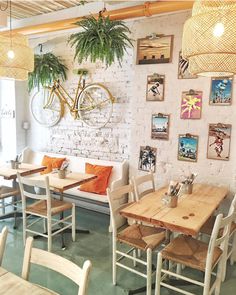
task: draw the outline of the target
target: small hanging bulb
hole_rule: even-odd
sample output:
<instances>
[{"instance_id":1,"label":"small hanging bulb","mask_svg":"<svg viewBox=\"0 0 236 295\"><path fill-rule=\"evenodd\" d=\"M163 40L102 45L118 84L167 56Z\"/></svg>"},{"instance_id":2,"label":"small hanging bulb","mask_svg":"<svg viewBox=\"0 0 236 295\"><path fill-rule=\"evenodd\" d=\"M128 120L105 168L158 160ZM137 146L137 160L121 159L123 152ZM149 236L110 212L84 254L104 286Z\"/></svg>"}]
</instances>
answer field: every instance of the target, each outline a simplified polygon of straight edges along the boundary
<instances>
[{"instance_id":1,"label":"small hanging bulb","mask_svg":"<svg viewBox=\"0 0 236 295\"><path fill-rule=\"evenodd\" d=\"M224 25L223 23L219 22L215 25L215 26L213 30L213 33L215 37L221 37L223 34L225 30Z\"/></svg>"},{"instance_id":2,"label":"small hanging bulb","mask_svg":"<svg viewBox=\"0 0 236 295\"><path fill-rule=\"evenodd\" d=\"M15 54L13 50L9 50L7 53L7 55L10 59L14 59L15 55Z\"/></svg>"}]
</instances>

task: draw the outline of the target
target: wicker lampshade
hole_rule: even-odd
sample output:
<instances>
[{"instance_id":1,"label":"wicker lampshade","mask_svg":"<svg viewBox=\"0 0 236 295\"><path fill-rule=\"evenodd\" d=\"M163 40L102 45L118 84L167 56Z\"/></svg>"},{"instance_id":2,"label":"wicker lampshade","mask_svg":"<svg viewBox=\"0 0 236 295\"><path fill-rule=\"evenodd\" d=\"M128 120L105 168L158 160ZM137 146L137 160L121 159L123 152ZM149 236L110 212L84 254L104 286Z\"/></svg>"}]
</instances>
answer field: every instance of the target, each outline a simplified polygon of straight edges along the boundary
<instances>
[{"instance_id":1,"label":"wicker lampshade","mask_svg":"<svg viewBox=\"0 0 236 295\"><path fill-rule=\"evenodd\" d=\"M196 0L193 7L192 13L192 17L185 22L184 27L182 45L182 55L189 60L189 69L192 74L204 76L226 76L236 74L236 36L235 32L236 24L236 1L216 0L209 1L201 0Z\"/></svg>"},{"instance_id":2,"label":"wicker lampshade","mask_svg":"<svg viewBox=\"0 0 236 295\"><path fill-rule=\"evenodd\" d=\"M18 80L28 80L28 72L33 71L34 67L34 54L32 49L28 45L28 38L21 34L13 34L11 36L6 34L0 34L0 77L7 78L12 78ZM9 53L11 49L14 53L14 57L10 58Z\"/></svg>"}]
</instances>

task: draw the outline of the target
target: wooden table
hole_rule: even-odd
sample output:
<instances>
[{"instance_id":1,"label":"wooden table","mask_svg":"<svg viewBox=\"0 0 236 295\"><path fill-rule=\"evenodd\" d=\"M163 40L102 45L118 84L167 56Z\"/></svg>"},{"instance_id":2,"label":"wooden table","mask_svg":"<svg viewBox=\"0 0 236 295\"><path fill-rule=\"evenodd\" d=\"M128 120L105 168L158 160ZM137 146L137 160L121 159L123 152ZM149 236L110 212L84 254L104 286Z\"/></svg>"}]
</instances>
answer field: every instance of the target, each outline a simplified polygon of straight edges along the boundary
<instances>
[{"instance_id":1,"label":"wooden table","mask_svg":"<svg viewBox=\"0 0 236 295\"><path fill-rule=\"evenodd\" d=\"M82 184L97 178L97 176L92 174L78 173L72 172L68 174L67 174L65 179L61 179L59 178L57 173L52 173L41 175L37 175L32 177L32 179L37 180L43 180L47 175L49 178L49 184L51 189L56 192L63 194L65 190L67 190L71 188L76 187Z\"/></svg>"},{"instance_id":2,"label":"wooden table","mask_svg":"<svg viewBox=\"0 0 236 295\"><path fill-rule=\"evenodd\" d=\"M42 288L27 281L26 281L12 273L0 267L0 295L51 295L56 293Z\"/></svg>"},{"instance_id":3,"label":"wooden table","mask_svg":"<svg viewBox=\"0 0 236 295\"><path fill-rule=\"evenodd\" d=\"M162 188L143 197L140 201L133 203L120 211L120 214L127 218L131 218L138 221L142 221L161 227L165 228L171 231L181 232L182 233L188 235L196 236L203 225L214 212L227 195L229 191L226 187L219 187L203 184L194 184L193 188L193 192L191 195L185 194L179 197L177 208L168 208L162 202L162 198L167 190L167 187Z\"/></svg>"},{"instance_id":4,"label":"wooden table","mask_svg":"<svg viewBox=\"0 0 236 295\"><path fill-rule=\"evenodd\" d=\"M19 172L21 176L27 176L36 173L38 173L46 169L46 166L23 163L21 164L20 164L18 169L12 169L9 164L4 164L0 166L0 176L7 180L13 180L13 187L16 188L17 186L16 177L17 179L17 172ZM17 215L22 215L21 213L17 212L17 208L15 206L14 208L14 212L11 212L0 217L0 219L4 219L14 217L15 221L14 228L16 228L16 219ZM14 203L17 204L17 196L15 196L14 199Z\"/></svg>"},{"instance_id":5,"label":"wooden table","mask_svg":"<svg viewBox=\"0 0 236 295\"><path fill-rule=\"evenodd\" d=\"M20 164L18 169L14 169L10 168L10 165L3 164L5 165L0 166L0 176L2 176L5 178L3 179L11 180L15 180L17 177L17 172L19 172L21 176L25 176L40 172L46 169L46 167L41 165L37 165L31 164L21 163L23 164Z\"/></svg>"}]
</instances>

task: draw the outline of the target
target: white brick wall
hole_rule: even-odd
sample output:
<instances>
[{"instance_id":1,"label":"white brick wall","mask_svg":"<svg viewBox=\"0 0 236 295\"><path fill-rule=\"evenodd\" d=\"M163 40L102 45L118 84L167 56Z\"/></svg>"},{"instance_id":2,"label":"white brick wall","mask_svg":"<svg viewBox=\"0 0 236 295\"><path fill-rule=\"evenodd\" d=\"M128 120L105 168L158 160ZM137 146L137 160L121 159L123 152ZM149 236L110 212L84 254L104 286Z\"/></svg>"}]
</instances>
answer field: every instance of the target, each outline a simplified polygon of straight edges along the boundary
<instances>
[{"instance_id":1,"label":"white brick wall","mask_svg":"<svg viewBox=\"0 0 236 295\"><path fill-rule=\"evenodd\" d=\"M151 18L139 19L128 23L133 33L132 37L135 41L148 35L153 32L157 33L174 35L173 63L153 65L136 65L136 41L134 49L129 51L124 60L122 68L117 64L107 69L99 63L95 64L85 63L81 66L88 68L91 73L90 80L106 84L117 99L117 104L115 104L112 122L100 130L91 130L83 127L80 121L74 121L68 113L58 125L48 130L42 129L33 122L29 138L30 145L38 149L95 158L117 160L130 158L131 176L141 172L137 171L140 145L149 145L157 148L157 163L155 179L158 185L162 185L171 179L190 171L198 172L198 181L229 185L232 190L236 190L236 157L234 152L236 142L235 138L236 130L234 125L236 109L235 90L232 106L219 107L209 106L210 78L202 78L187 80L177 80L177 71L178 55L181 48L182 30L184 22L189 16L190 12L182 12L177 14L158 16ZM226 162L206 159L208 124L219 122L233 124L230 161ZM182 91L187 91L190 89L203 90L203 101L202 118L198 120L180 120L180 104ZM178 136L182 133L191 133L199 135L198 163L189 163L177 160L177 152ZM165 102L146 102L146 76L154 73L165 74L166 78L165 93ZM151 113L170 113L170 141L151 140ZM67 44L65 40L54 45L53 52L65 59L66 63L70 70L68 77L68 81L64 83L66 88L75 88L77 77L72 74L71 69L80 67L73 63L73 51Z\"/></svg>"},{"instance_id":2,"label":"white brick wall","mask_svg":"<svg viewBox=\"0 0 236 295\"><path fill-rule=\"evenodd\" d=\"M178 54L181 48L181 44L183 24L190 14L188 11L173 15L156 17L152 19L138 20L133 25L135 39L147 36L152 32L168 34L174 34L174 46L172 63L168 64L150 65L134 65L134 78L135 84L132 103L131 101L132 116L131 139L131 157L130 161L131 167L131 174L137 174L138 160L140 145L149 145L157 148L157 162L155 179L158 185L162 185L172 179L179 179L180 174L185 174L191 171L199 174L197 181L226 185L230 186L232 190L236 190L235 163L236 159L234 151L236 142L235 137L236 132L234 123L235 119L236 92L234 81L233 106L209 106L210 78L202 78L186 80L178 80L177 75ZM218 123L219 122L232 124L232 133L230 161L226 161L210 160L206 158L208 133L208 123ZM180 120L180 111L181 95L182 91L187 91L190 89L203 90L203 99L202 118L199 120ZM199 135L198 159L197 163L190 163L177 160L177 156L178 134L190 133ZM166 81L165 88L165 98L164 102L145 102L146 81L147 75L155 73L165 74ZM170 141L152 140L150 135L151 131L151 114L158 113L170 113ZM146 172L138 172L141 174Z\"/></svg>"},{"instance_id":3,"label":"white brick wall","mask_svg":"<svg viewBox=\"0 0 236 295\"><path fill-rule=\"evenodd\" d=\"M67 108L64 117L58 125L46 130L34 122L29 135L29 144L34 148L48 151L94 158L114 160L120 161L129 157L130 124L131 120L130 101L132 98L132 78L133 72L132 68L133 56L133 49L129 50L124 59L122 67L117 66L116 64L108 68L100 63L95 64L87 63L80 65L73 61L74 52L67 43L68 36L65 36L64 40L53 47L53 52L64 60L69 69L68 75L68 79L63 85L73 97L77 84L78 76L73 74L72 70L80 67L87 68L90 74L86 82L98 82L103 84L108 87L116 99L114 106L113 113L110 122L104 128L95 130L84 127L81 121L72 118Z\"/></svg>"}]
</instances>

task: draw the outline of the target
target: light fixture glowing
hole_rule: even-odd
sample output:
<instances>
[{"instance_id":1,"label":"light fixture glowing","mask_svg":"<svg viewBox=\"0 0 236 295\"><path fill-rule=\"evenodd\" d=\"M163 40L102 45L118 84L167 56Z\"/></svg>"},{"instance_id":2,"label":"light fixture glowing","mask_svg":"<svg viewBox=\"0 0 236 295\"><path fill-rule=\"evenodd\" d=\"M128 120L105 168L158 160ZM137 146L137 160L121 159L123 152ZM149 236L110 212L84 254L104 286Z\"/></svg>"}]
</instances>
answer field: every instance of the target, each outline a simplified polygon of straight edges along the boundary
<instances>
[{"instance_id":1,"label":"light fixture glowing","mask_svg":"<svg viewBox=\"0 0 236 295\"><path fill-rule=\"evenodd\" d=\"M218 22L215 26L213 30L213 33L215 37L221 37L224 33L225 30L224 25L223 23Z\"/></svg>"},{"instance_id":2,"label":"light fixture glowing","mask_svg":"<svg viewBox=\"0 0 236 295\"><path fill-rule=\"evenodd\" d=\"M236 1L216 0L207 1L205 0L195 0L192 11L192 16L185 22L184 26L182 44L182 56L189 61L189 70L191 74L195 75L215 77L227 77L236 74L236 36L235 32L236 24Z\"/></svg>"},{"instance_id":3,"label":"light fixture glowing","mask_svg":"<svg viewBox=\"0 0 236 295\"><path fill-rule=\"evenodd\" d=\"M7 2L6 10L9 3L10 15L10 28L9 32L0 32L0 78L8 78L18 80L28 80L28 73L33 71L34 67L34 55L33 51L29 46L27 37L21 34L15 33L12 30L12 13L11 4L12 6L11 0L5 2Z\"/></svg>"},{"instance_id":4,"label":"light fixture glowing","mask_svg":"<svg viewBox=\"0 0 236 295\"><path fill-rule=\"evenodd\" d=\"M15 55L15 54L13 50L9 50L7 53L7 55L10 59L14 59Z\"/></svg>"}]
</instances>

